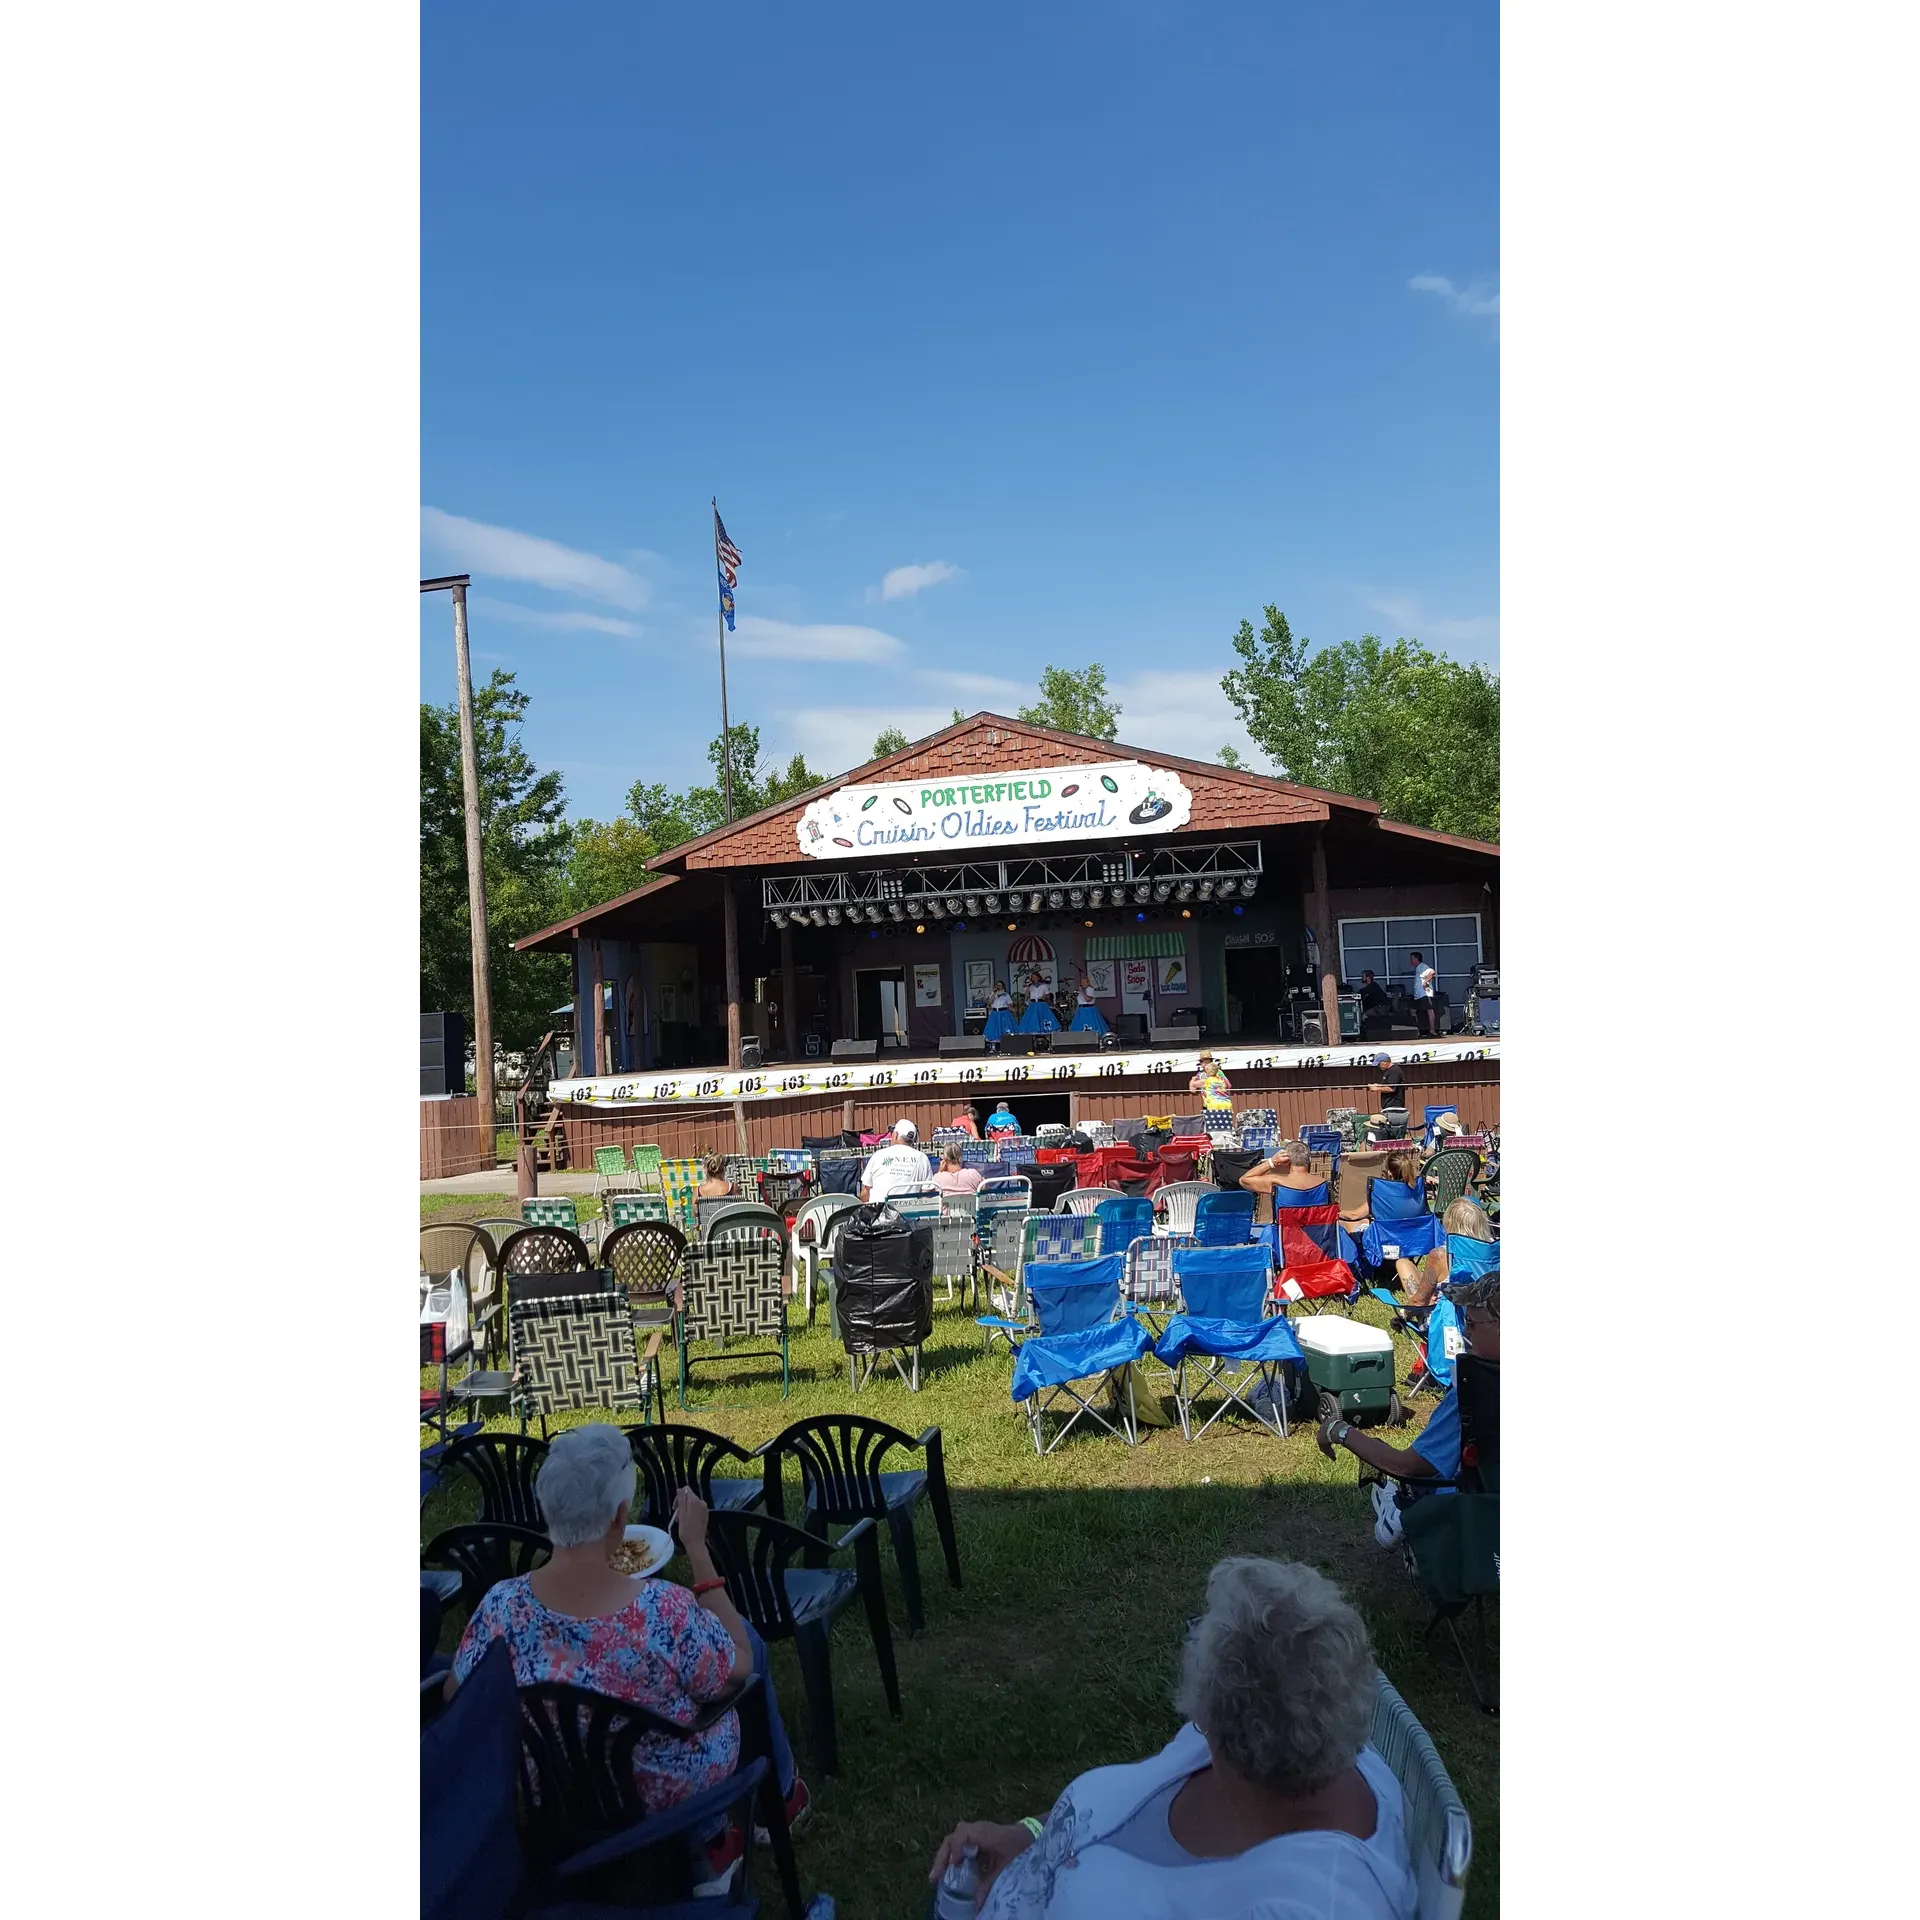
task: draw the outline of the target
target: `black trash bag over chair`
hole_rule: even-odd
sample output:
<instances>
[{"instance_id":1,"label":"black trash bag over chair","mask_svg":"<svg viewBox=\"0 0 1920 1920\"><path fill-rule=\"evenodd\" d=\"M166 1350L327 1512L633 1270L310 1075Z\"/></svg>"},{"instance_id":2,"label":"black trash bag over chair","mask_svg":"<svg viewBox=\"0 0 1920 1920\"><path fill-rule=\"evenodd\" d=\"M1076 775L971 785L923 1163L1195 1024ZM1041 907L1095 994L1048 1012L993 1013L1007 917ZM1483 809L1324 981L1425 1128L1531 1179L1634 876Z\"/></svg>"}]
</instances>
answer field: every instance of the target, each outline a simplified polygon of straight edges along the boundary
<instances>
[{"instance_id":1,"label":"black trash bag over chair","mask_svg":"<svg viewBox=\"0 0 1920 1920\"><path fill-rule=\"evenodd\" d=\"M865 1354L918 1347L930 1336L932 1325L933 1230L931 1224L910 1224L889 1205L884 1203L851 1209L840 1231L834 1265L842 1342L849 1354Z\"/></svg>"}]
</instances>

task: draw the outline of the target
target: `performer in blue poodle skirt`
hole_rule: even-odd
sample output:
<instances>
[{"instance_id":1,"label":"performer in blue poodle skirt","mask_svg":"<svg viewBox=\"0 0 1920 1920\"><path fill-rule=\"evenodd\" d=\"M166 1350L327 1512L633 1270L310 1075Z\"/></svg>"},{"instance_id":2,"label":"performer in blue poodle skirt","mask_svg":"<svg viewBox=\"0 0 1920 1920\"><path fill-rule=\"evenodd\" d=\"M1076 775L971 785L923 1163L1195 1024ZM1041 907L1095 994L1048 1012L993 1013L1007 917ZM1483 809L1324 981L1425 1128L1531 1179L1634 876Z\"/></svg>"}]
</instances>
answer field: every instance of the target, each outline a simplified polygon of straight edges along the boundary
<instances>
[{"instance_id":1,"label":"performer in blue poodle skirt","mask_svg":"<svg viewBox=\"0 0 1920 1920\"><path fill-rule=\"evenodd\" d=\"M1018 1025L1018 1031L1026 1034L1058 1032L1060 1024L1047 997L1047 982L1038 972L1030 975L1026 987L1026 1005Z\"/></svg>"},{"instance_id":2,"label":"performer in blue poodle skirt","mask_svg":"<svg viewBox=\"0 0 1920 1920\"><path fill-rule=\"evenodd\" d=\"M1070 1024L1071 1031L1087 1031L1102 1035L1109 1032L1108 1024L1098 1008L1088 975L1081 973L1078 995L1078 1006Z\"/></svg>"},{"instance_id":3,"label":"performer in blue poodle skirt","mask_svg":"<svg viewBox=\"0 0 1920 1920\"><path fill-rule=\"evenodd\" d=\"M987 1041L994 1042L1015 1028L1015 1017L1012 1011L1012 999L1004 981L996 981L983 1031Z\"/></svg>"}]
</instances>

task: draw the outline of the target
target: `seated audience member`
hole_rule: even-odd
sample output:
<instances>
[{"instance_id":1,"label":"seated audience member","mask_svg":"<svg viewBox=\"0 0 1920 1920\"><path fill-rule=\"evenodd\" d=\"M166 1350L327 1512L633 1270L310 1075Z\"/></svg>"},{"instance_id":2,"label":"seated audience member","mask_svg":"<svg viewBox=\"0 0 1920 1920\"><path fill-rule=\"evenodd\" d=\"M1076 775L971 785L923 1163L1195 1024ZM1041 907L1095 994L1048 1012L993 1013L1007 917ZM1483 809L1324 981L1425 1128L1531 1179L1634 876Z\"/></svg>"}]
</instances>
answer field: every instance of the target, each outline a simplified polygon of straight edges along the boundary
<instances>
[{"instance_id":1,"label":"seated audience member","mask_svg":"<svg viewBox=\"0 0 1920 1920\"><path fill-rule=\"evenodd\" d=\"M957 1108L948 1122L948 1127L965 1132L969 1137L976 1140L980 1139L980 1131L977 1108L970 1104L966 1104Z\"/></svg>"},{"instance_id":2,"label":"seated audience member","mask_svg":"<svg viewBox=\"0 0 1920 1920\"><path fill-rule=\"evenodd\" d=\"M926 1186L932 1181L932 1168L926 1156L917 1146L917 1130L913 1122L903 1116L894 1125L892 1142L872 1155L863 1169L860 1197L863 1202L879 1205L893 1193Z\"/></svg>"},{"instance_id":3,"label":"seated audience member","mask_svg":"<svg viewBox=\"0 0 1920 1920\"><path fill-rule=\"evenodd\" d=\"M1005 1099L1001 1098L987 1118L986 1131L989 1140L1010 1136L1017 1137L1020 1132L1019 1122L1008 1106Z\"/></svg>"},{"instance_id":4,"label":"seated audience member","mask_svg":"<svg viewBox=\"0 0 1920 1920\"><path fill-rule=\"evenodd\" d=\"M1403 1795L1387 1763L1366 1744L1375 1696L1374 1667L1364 1625L1336 1587L1310 1566L1245 1557L1223 1560L1210 1573L1206 1612L1188 1636L1177 1704L1188 1720L1158 1754L1140 1761L1096 1768L1070 1782L1044 1823L963 1822L940 1844L930 1879L975 1848L983 1920L1105 1920L1145 1913L1190 1920L1273 1914L1286 1920L1414 1920L1418 1897L1405 1834Z\"/></svg>"},{"instance_id":5,"label":"seated audience member","mask_svg":"<svg viewBox=\"0 0 1920 1920\"><path fill-rule=\"evenodd\" d=\"M731 1603L706 1546L707 1506L689 1489L680 1490L674 1520L693 1582L692 1591L660 1578L640 1578L616 1572L609 1563L626 1527L637 1478L626 1436L613 1426L593 1423L557 1434L535 1480L535 1495L553 1550L546 1565L492 1586L469 1621L446 1686L449 1698L496 1638L508 1643L517 1687L560 1682L636 1703L683 1722L757 1669L763 1677L775 1766L792 1822L806 1815L810 1793L797 1773L780 1718L764 1644ZM643 1733L634 1750L634 1772L650 1807L665 1809L728 1777L739 1765L741 1743L738 1716L729 1712L705 1732L683 1739ZM743 1850L743 1835L724 1825L706 1844L702 1891L724 1891Z\"/></svg>"},{"instance_id":6,"label":"seated audience member","mask_svg":"<svg viewBox=\"0 0 1920 1920\"><path fill-rule=\"evenodd\" d=\"M735 1193L734 1185L725 1178L726 1155L715 1153L704 1157L703 1166L706 1177L697 1187L696 1194L699 1199L713 1199L729 1197Z\"/></svg>"},{"instance_id":7,"label":"seated audience member","mask_svg":"<svg viewBox=\"0 0 1920 1920\"><path fill-rule=\"evenodd\" d=\"M1396 1448L1355 1427L1338 1414L1323 1422L1316 1437L1321 1451L1331 1461L1336 1447L1343 1447L1362 1461L1397 1480L1417 1486L1424 1480L1451 1480L1461 1472L1461 1440L1457 1386L1449 1389L1409 1448ZM1460 1316L1466 1350L1496 1363L1500 1357L1499 1274L1497 1269L1478 1280L1451 1288L1449 1296ZM1376 1538L1389 1545L1394 1528L1386 1534L1381 1491L1391 1495L1391 1488L1375 1490Z\"/></svg>"},{"instance_id":8,"label":"seated audience member","mask_svg":"<svg viewBox=\"0 0 1920 1920\"><path fill-rule=\"evenodd\" d=\"M933 1174L932 1185L943 1194L963 1195L977 1192L985 1178L978 1169L964 1165L963 1151L957 1143L950 1143L944 1148L941 1167Z\"/></svg>"},{"instance_id":9,"label":"seated audience member","mask_svg":"<svg viewBox=\"0 0 1920 1920\"><path fill-rule=\"evenodd\" d=\"M1409 1309L1429 1306L1450 1277L1452 1256L1448 1248L1440 1248L1416 1264L1402 1258L1396 1262L1397 1279ZM1450 1240L1455 1236L1489 1244L1495 1240L1492 1225L1482 1208L1473 1200L1464 1196L1451 1202L1444 1214L1441 1223Z\"/></svg>"},{"instance_id":10,"label":"seated audience member","mask_svg":"<svg viewBox=\"0 0 1920 1920\"><path fill-rule=\"evenodd\" d=\"M1311 1152L1303 1141L1288 1140L1271 1156L1240 1176L1240 1184L1244 1190L1265 1196L1277 1187L1300 1192L1310 1192L1327 1186L1326 1176L1311 1171Z\"/></svg>"}]
</instances>

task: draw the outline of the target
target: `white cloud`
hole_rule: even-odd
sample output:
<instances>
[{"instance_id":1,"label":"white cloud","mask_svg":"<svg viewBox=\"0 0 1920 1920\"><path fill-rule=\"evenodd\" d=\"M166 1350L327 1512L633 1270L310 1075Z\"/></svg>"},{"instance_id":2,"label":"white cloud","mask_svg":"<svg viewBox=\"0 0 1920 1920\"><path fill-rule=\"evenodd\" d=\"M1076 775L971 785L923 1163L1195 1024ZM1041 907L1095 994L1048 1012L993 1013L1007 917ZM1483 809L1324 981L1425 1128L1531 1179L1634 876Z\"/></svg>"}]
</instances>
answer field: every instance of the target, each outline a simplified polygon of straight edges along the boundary
<instances>
[{"instance_id":1,"label":"white cloud","mask_svg":"<svg viewBox=\"0 0 1920 1920\"><path fill-rule=\"evenodd\" d=\"M1240 754L1244 764L1256 771L1270 771L1267 761L1249 738L1220 686L1221 673L1210 669L1189 671L1146 670L1112 684L1109 690L1120 706L1119 738L1130 745L1206 761L1216 760L1222 744L1231 744Z\"/></svg>"},{"instance_id":2,"label":"white cloud","mask_svg":"<svg viewBox=\"0 0 1920 1920\"><path fill-rule=\"evenodd\" d=\"M791 623L752 615L741 615L737 633L728 637L728 651L747 658L809 662L838 662L891 663L907 652L904 640L874 628L857 625Z\"/></svg>"},{"instance_id":3,"label":"white cloud","mask_svg":"<svg viewBox=\"0 0 1920 1920\"><path fill-rule=\"evenodd\" d=\"M984 704L989 708L1011 712L1017 704L1030 704L1038 694L1035 685L992 675L940 669L923 669L919 676L924 681Z\"/></svg>"},{"instance_id":4,"label":"white cloud","mask_svg":"<svg viewBox=\"0 0 1920 1920\"><path fill-rule=\"evenodd\" d=\"M925 589L959 577L962 570L944 560L930 563L901 566L888 571L878 587L868 587L866 597L869 603L910 598Z\"/></svg>"},{"instance_id":5,"label":"white cloud","mask_svg":"<svg viewBox=\"0 0 1920 1920\"><path fill-rule=\"evenodd\" d=\"M887 727L897 727L912 741L952 725L950 709L889 706L868 708L802 708L785 715L779 759L797 750L805 753L808 763L830 777L865 763L873 757L873 742Z\"/></svg>"},{"instance_id":6,"label":"white cloud","mask_svg":"<svg viewBox=\"0 0 1920 1920\"><path fill-rule=\"evenodd\" d=\"M474 614L519 625L529 625L560 630L606 633L636 638L643 632L639 623L621 618L573 610L531 608L474 594L469 601Z\"/></svg>"},{"instance_id":7,"label":"white cloud","mask_svg":"<svg viewBox=\"0 0 1920 1920\"><path fill-rule=\"evenodd\" d=\"M1394 629L1388 638L1408 637L1436 646L1458 648L1473 657L1497 655L1501 628L1498 615L1443 617L1430 614L1418 596L1409 594L1380 594L1370 596L1364 601L1369 611L1383 617Z\"/></svg>"},{"instance_id":8,"label":"white cloud","mask_svg":"<svg viewBox=\"0 0 1920 1920\"><path fill-rule=\"evenodd\" d=\"M1484 281L1476 280L1464 286L1457 286L1449 277L1433 274L1418 274L1408 281L1409 289L1435 294L1456 314L1468 316L1497 317L1499 312L1499 291Z\"/></svg>"},{"instance_id":9,"label":"white cloud","mask_svg":"<svg viewBox=\"0 0 1920 1920\"><path fill-rule=\"evenodd\" d=\"M490 577L517 580L637 612L647 607L649 583L628 567L538 536L457 516L431 506L422 507L422 546L459 570Z\"/></svg>"}]
</instances>

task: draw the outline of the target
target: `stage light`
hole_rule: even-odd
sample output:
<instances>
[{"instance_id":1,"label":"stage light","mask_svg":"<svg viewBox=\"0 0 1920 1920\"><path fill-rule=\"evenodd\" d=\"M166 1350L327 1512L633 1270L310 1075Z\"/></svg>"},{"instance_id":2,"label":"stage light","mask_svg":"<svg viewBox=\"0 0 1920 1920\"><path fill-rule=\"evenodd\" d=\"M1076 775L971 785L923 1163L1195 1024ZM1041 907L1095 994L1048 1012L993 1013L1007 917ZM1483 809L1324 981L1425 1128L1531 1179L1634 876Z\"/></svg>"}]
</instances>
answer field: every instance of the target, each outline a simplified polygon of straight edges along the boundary
<instances>
[{"instance_id":1,"label":"stage light","mask_svg":"<svg viewBox=\"0 0 1920 1920\"><path fill-rule=\"evenodd\" d=\"M1162 880L1155 883L1153 890L1153 896L1156 902L1163 903L1169 899L1173 891L1173 886L1170 881Z\"/></svg>"},{"instance_id":2,"label":"stage light","mask_svg":"<svg viewBox=\"0 0 1920 1920\"><path fill-rule=\"evenodd\" d=\"M966 912L970 917L978 914L980 907L980 900L978 895L971 893L965 896L964 906Z\"/></svg>"},{"instance_id":3,"label":"stage light","mask_svg":"<svg viewBox=\"0 0 1920 1920\"><path fill-rule=\"evenodd\" d=\"M1232 910L1234 916L1239 917L1243 915L1245 909L1240 905L1236 904Z\"/></svg>"},{"instance_id":4,"label":"stage light","mask_svg":"<svg viewBox=\"0 0 1920 1920\"><path fill-rule=\"evenodd\" d=\"M917 935L924 935L926 928L923 922L922 924L916 924L914 930Z\"/></svg>"},{"instance_id":5,"label":"stage light","mask_svg":"<svg viewBox=\"0 0 1920 1920\"><path fill-rule=\"evenodd\" d=\"M869 928L869 940L877 940L878 936L877 930Z\"/></svg>"},{"instance_id":6,"label":"stage light","mask_svg":"<svg viewBox=\"0 0 1920 1920\"><path fill-rule=\"evenodd\" d=\"M1046 894L1046 904L1049 909L1058 910L1065 904L1065 897L1062 890L1058 888L1053 888Z\"/></svg>"},{"instance_id":7,"label":"stage light","mask_svg":"<svg viewBox=\"0 0 1920 1920\"><path fill-rule=\"evenodd\" d=\"M963 933L967 930L965 921L956 921L954 929L956 932Z\"/></svg>"},{"instance_id":8,"label":"stage light","mask_svg":"<svg viewBox=\"0 0 1920 1920\"><path fill-rule=\"evenodd\" d=\"M1088 904L1096 909L1104 905L1104 887L1095 886L1088 890Z\"/></svg>"},{"instance_id":9,"label":"stage light","mask_svg":"<svg viewBox=\"0 0 1920 1920\"><path fill-rule=\"evenodd\" d=\"M1182 908L1180 917L1184 920L1191 919L1191 909Z\"/></svg>"},{"instance_id":10,"label":"stage light","mask_svg":"<svg viewBox=\"0 0 1920 1920\"><path fill-rule=\"evenodd\" d=\"M1204 902L1212 900L1215 885L1211 879L1203 879L1199 885L1198 892L1200 900Z\"/></svg>"},{"instance_id":11,"label":"stage light","mask_svg":"<svg viewBox=\"0 0 1920 1920\"><path fill-rule=\"evenodd\" d=\"M899 900L889 902L888 911L891 919L897 923L904 921L905 917L905 911Z\"/></svg>"},{"instance_id":12,"label":"stage light","mask_svg":"<svg viewBox=\"0 0 1920 1920\"><path fill-rule=\"evenodd\" d=\"M1136 921L1143 923L1147 917L1144 912L1136 913Z\"/></svg>"},{"instance_id":13,"label":"stage light","mask_svg":"<svg viewBox=\"0 0 1920 1920\"><path fill-rule=\"evenodd\" d=\"M944 918L946 909L943 901L936 897L928 900L928 910L931 916L936 919Z\"/></svg>"},{"instance_id":14,"label":"stage light","mask_svg":"<svg viewBox=\"0 0 1920 1920\"><path fill-rule=\"evenodd\" d=\"M1241 884L1241 890L1244 897L1250 899L1255 895L1260 877L1253 875L1243 876Z\"/></svg>"},{"instance_id":15,"label":"stage light","mask_svg":"<svg viewBox=\"0 0 1920 1920\"><path fill-rule=\"evenodd\" d=\"M1017 930L1017 922L1011 921L1007 923L1007 931L1011 933Z\"/></svg>"},{"instance_id":16,"label":"stage light","mask_svg":"<svg viewBox=\"0 0 1920 1920\"><path fill-rule=\"evenodd\" d=\"M1088 919L1083 922L1084 927L1091 929L1094 925L1093 920Z\"/></svg>"},{"instance_id":17,"label":"stage light","mask_svg":"<svg viewBox=\"0 0 1920 1920\"><path fill-rule=\"evenodd\" d=\"M843 917L841 908L837 905L829 905L826 911L828 923L833 926L840 926Z\"/></svg>"},{"instance_id":18,"label":"stage light","mask_svg":"<svg viewBox=\"0 0 1920 1920\"><path fill-rule=\"evenodd\" d=\"M1194 883L1189 879L1180 881L1177 892L1178 899L1183 902L1190 900L1194 894Z\"/></svg>"},{"instance_id":19,"label":"stage light","mask_svg":"<svg viewBox=\"0 0 1920 1920\"><path fill-rule=\"evenodd\" d=\"M1084 889L1075 888L1070 890L1068 897L1069 904L1077 910L1083 906L1085 899Z\"/></svg>"},{"instance_id":20,"label":"stage light","mask_svg":"<svg viewBox=\"0 0 1920 1920\"><path fill-rule=\"evenodd\" d=\"M1103 881L1109 884L1124 882L1127 876L1125 858L1103 858L1101 865Z\"/></svg>"},{"instance_id":21,"label":"stage light","mask_svg":"<svg viewBox=\"0 0 1920 1920\"><path fill-rule=\"evenodd\" d=\"M997 893L989 892L983 896L985 910L990 914L995 914L999 911L1000 903L1000 897ZM972 911L971 901L968 910Z\"/></svg>"},{"instance_id":22,"label":"stage light","mask_svg":"<svg viewBox=\"0 0 1920 1920\"><path fill-rule=\"evenodd\" d=\"M1222 879L1219 884L1218 893L1221 898L1230 898L1238 889L1238 881L1233 878Z\"/></svg>"},{"instance_id":23,"label":"stage light","mask_svg":"<svg viewBox=\"0 0 1920 1920\"><path fill-rule=\"evenodd\" d=\"M776 929L784 930L788 924L787 916L784 910L776 909L771 911L770 918Z\"/></svg>"}]
</instances>

